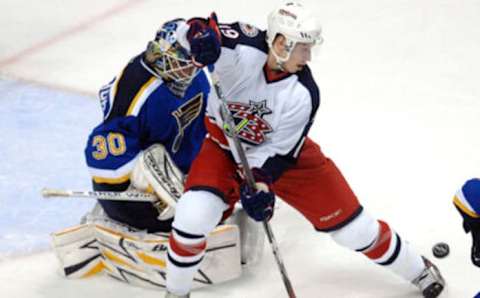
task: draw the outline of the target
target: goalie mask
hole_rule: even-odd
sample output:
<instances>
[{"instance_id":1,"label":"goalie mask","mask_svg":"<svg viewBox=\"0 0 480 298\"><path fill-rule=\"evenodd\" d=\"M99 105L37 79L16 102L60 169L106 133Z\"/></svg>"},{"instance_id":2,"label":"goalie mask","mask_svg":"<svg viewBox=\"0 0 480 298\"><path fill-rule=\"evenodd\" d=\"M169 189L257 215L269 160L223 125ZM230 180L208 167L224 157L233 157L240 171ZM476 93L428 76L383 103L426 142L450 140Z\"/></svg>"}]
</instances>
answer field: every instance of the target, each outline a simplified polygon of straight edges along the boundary
<instances>
[{"instance_id":1,"label":"goalie mask","mask_svg":"<svg viewBox=\"0 0 480 298\"><path fill-rule=\"evenodd\" d=\"M189 27L184 19L176 19L165 23L162 26L157 32L155 40L149 42L145 55L145 60L155 75L161 77L172 92L179 97L183 97L187 88L200 69L194 66L191 59L189 44L186 39L186 33Z\"/></svg>"}]
</instances>

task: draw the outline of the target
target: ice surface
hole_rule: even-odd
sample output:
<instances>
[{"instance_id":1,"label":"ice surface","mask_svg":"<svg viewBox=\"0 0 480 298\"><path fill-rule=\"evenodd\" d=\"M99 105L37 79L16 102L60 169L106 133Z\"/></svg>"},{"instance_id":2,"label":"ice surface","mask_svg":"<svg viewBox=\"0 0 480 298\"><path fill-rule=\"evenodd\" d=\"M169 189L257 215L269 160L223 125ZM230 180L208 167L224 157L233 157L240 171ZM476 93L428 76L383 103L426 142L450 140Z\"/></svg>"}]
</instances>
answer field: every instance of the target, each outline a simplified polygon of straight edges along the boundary
<instances>
[{"instance_id":1,"label":"ice surface","mask_svg":"<svg viewBox=\"0 0 480 298\"><path fill-rule=\"evenodd\" d=\"M0 134L1 138L0 155L5 161L0 168L0 248L0 258L30 253L48 248L49 233L67 226L75 224L92 204L92 200L78 199L56 199L46 200L41 197L40 192L43 187L51 187L71 189L89 189L90 185L88 172L84 165L82 151L90 129L94 127L100 119L99 104L90 98L10 81L0 81Z\"/></svg>"},{"instance_id":2,"label":"ice surface","mask_svg":"<svg viewBox=\"0 0 480 298\"><path fill-rule=\"evenodd\" d=\"M310 64L322 91L322 103L311 135L342 170L366 209L378 218L386 219L397 232L423 254L432 259L431 246L440 240L450 244L451 256L436 261L449 285L442 297L461 298L474 296L480 289L480 271L469 262L470 237L462 232L460 218L451 204L452 196L466 179L480 175L480 139L477 131L480 127L480 17L480 2L472 0L457 1L445 0L362 0L313 1L304 1L319 15L324 28L325 41L319 59ZM104 277L71 281L59 277L55 256L49 249L48 234L76 223L93 202L82 199L56 199L48 202L40 197L40 189L45 186L86 190L91 185L83 160L83 149L87 134L100 120L100 109L94 95L99 86L109 81L134 54L141 51L162 20L178 16L206 15L214 9L225 22L239 19L265 26L265 15L277 1L241 1L233 6L231 1L150 0L126 1L50 1L2 0L0 6L0 133L0 297L50 297L161 297L163 293L128 286ZM361 256L335 245L327 235L316 233L302 217L286 205L279 204L272 225L294 287L299 297L420 297L415 288ZM195 292L192 298L217 297L251 298L287 297L268 245L261 265L246 272L241 279Z\"/></svg>"}]
</instances>

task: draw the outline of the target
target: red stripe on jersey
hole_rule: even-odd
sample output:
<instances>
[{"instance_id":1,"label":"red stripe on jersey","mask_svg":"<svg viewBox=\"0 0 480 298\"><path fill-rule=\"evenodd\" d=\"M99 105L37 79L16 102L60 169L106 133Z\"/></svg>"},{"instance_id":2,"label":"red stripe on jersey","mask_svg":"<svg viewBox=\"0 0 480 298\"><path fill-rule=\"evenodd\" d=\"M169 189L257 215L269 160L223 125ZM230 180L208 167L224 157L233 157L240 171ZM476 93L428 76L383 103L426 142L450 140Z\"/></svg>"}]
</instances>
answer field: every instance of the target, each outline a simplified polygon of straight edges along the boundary
<instances>
[{"instance_id":1,"label":"red stripe on jersey","mask_svg":"<svg viewBox=\"0 0 480 298\"><path fill-rule=\"evenodd\" d=\"M377 240L373 246L365 252L364 253L368 258L373 259L377 259L383 256L388 250L390 246L392 235L392 231L388 225L388 224L380 220L379 221L380 226L379 230L379 234Z\"/></svg>"},{"instance_id":2,"label":"red stripe on jersey","mask_svg":"<svg viewBox=\"0 0 480 298\"><path fill-rule=\"evenodd\" d=\"M216 124L214 120L208 117L205 117L205 120L204 120L207 131L210 135L210 137L221 145L227 146L228 147L229 146L226 138L225 137L223 130Z\"/></svg>"},{"instance_id":3,"label":"red stripe on jersey","mask_svg":"<svg viewBox=\"0 0 480 298\"><path fill-rule=\"evenodd\" d=\"M264 66L264 71L267 81L270 82L277 81L281 79L290 75L290 73L284 71L280 71L272 70L269 66L268 68L267 62Z\"/></svg>"},{"instance_id":4,"label":"red stripe on jersey","mask_svg":"<svg viewBox=\"0 0 480 298\"><path fill-rule=\"evenodd\" d=\"M173 252L178 255L184 257L192 257L198 255L204 251L205 251L206 247L206 241L204 240L201 242L197 244L193 245L188 245L178 242L174 237L172 233L169 238L169 244Z\"/></svg>"}]
</instances>

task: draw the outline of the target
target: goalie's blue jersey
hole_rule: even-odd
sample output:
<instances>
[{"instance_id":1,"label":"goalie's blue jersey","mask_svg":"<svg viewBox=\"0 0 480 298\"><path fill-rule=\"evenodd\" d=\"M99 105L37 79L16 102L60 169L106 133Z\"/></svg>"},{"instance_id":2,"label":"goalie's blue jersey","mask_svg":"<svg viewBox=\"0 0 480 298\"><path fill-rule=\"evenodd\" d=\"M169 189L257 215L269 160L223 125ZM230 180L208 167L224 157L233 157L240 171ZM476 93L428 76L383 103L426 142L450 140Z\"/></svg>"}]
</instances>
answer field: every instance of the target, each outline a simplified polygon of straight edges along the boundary
<instances>
[{"instance_id":1,"label":"goalie's blue jersey","mask_svg":"<svg viewBox=\"0 0 480 298\"><path fill-rule=\"evenodd\" d=\"M187 173L193 160L199 151L206 132L204 124L204 119L207 97L210 90L210 85L203 70L198 73L187 90L183 98L176 97L169 89L163 80L153 75L141 60L142 54L131 60L121 73L108 84L100 89L99 94L104 120L90 134L85 150L86 161L95 185L105 184L110 185L109 190L124 190L129 183L130 174L140 152L155 143L160 143L165 146L175 163L183 172Z\"/></svg>"}]
</instances>

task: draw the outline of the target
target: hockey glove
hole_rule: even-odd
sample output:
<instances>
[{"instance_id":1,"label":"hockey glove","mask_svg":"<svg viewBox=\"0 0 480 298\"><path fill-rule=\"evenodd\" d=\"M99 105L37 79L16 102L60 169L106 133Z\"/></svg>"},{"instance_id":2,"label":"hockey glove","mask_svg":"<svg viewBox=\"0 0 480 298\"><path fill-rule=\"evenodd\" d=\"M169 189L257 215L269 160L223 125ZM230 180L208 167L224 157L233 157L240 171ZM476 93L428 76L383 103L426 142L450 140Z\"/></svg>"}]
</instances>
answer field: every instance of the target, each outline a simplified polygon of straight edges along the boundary
<instances>
[{"instance_id":1,"label":"hockey glove","mask_svg":"<svg viewBox=\"0 0 480 298\"><path fill-rule=\"evenodd\" d=\"M188 21L190 27L187 33L187 39L190 45L193 62L197 67L201 67L215 63L220 56L221 48L221 36L216 15L213 11L208 19L198 18L193 18Z\"/></svg>"},{"instance_id":2,"label":"hockey glove","mask_svg":"<svg viewBox=\"0 0 480 298\"><path fill-rule=\"evenodd\" d=\"M246 182L242 183L240 187L240 197L243 208L248 215L256 221L270 220L273 215L275 200L275 195L272 189L272 178L264 171L258 168L253 168L252 170L256 183L256 189L251 189Z\"/></svg>"}]
</instances>

